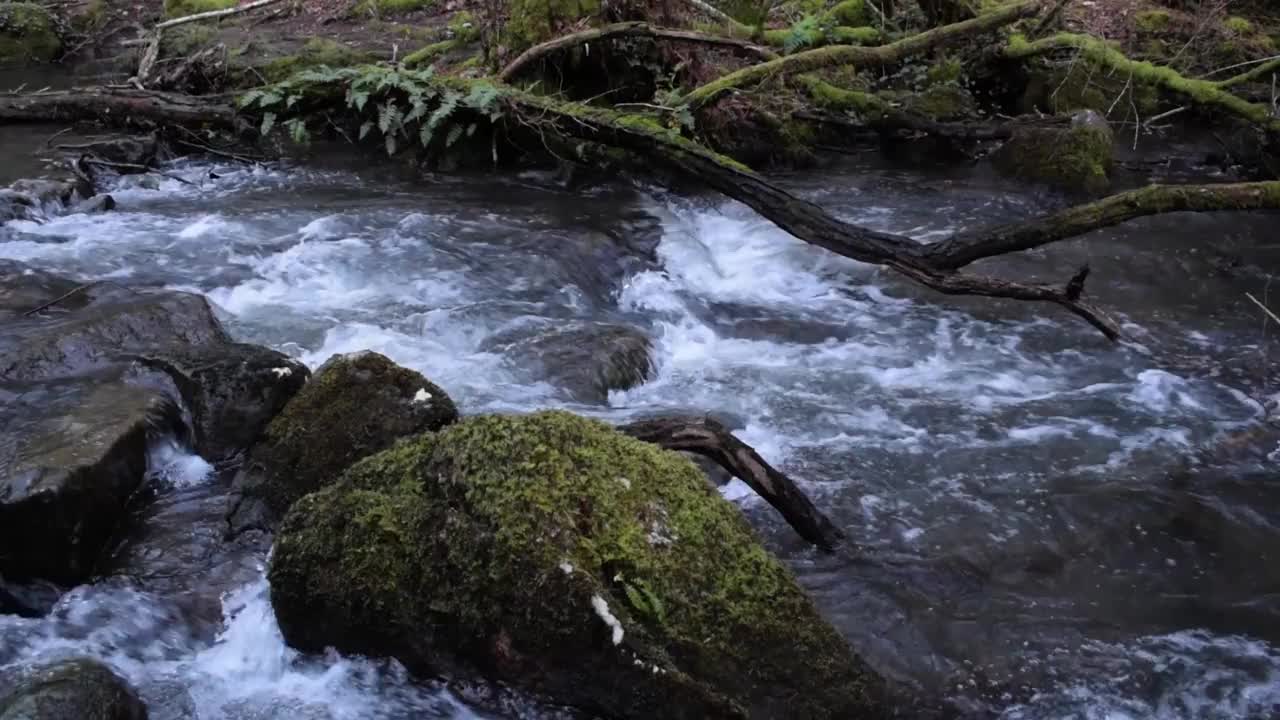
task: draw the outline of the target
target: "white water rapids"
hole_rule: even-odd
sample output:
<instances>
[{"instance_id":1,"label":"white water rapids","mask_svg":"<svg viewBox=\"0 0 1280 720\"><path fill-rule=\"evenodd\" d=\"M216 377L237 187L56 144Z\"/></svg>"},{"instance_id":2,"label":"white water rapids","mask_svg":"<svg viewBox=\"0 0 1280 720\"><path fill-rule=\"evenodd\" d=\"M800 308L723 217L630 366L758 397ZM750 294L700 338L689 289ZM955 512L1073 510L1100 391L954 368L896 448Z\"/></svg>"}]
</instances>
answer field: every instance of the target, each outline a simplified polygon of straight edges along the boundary
<instances>
[{"instance_id":1,"label":"white water rapids","mask_svg":"<svg viewBox=\"0 0 1280 720\"><path fill-rule=\"evenodd\" d=\"M615 421L655 410L712 411L737 421L739 436L796 478L859 545L897 561L854 566L815 555L737 481L723 491L745 509L769 546L790 563L827 616L873 664L896 678L953 696L962 707L1011 719L1265 718L1280 712L1280 648L1266 628L1280 607L1255 587L1186 601L1231 568L1275 563L1280 509L1209 494L1227 520L1222 552L1254 547L1259 557L1220 558L1148 524L1166 513L1168 493L1146 496L1147 481L1214 437L1258 417L1256 398L1275 391L1262 358L1267 340L1242 299L1244 289L1262 291L1254 274L1220 274L1198 239L1209 230L1241 247L1260 243L1275 217L1244 215L1213 223L1197 215L1152 219L1043 251L980 266L984 272L1061 281L1090 261L1097 301L1121 313L1131 340L1114 346L1056 307L937 297L883 272L804 245L735 203L613 188L571 192L552 188L542 175L410 185L346 172L182 165L176 170L199 185L122 179L112 214L62 216L0 227L0 255L59 273L195 291L208 295L238 339L277 347L314 367L333 354L371 348L422 372L451 394L465 414L562 406ZM196 588L125 575L73 590L47 619L0 618L0 666L80 652L102 657L139 685L154 718L484 718L442 687L413 681L394 663L336 656L303 657L285 648L271 612L262 551L228 558L224 548ZM957 229L1013 219L1041 210L1045 200L987 178L866 169L794 181L795 189L857 222L931 241ZM610 395L608 406L583 406L490 340L576 320L634 324L654 339L656 374L649 383ZM156 448L152 456L163 509L217 503L213 467L174 448ZM1265 606L1254 615L1230 613L1250 602ZM534 711L511 706L496 718Z\"/></svg>"}]
</instances>

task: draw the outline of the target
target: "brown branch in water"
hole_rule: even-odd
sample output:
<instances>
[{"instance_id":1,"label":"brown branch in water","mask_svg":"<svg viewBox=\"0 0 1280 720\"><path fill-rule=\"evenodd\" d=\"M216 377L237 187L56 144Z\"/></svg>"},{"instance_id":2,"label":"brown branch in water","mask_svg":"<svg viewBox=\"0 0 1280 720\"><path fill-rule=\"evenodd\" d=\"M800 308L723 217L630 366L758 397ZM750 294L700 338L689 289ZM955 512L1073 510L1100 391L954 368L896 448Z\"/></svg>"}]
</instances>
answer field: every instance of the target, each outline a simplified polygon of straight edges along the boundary
<instances>
[{"instance_id":1,"label":"brown branch in water","mask_svg":"<svg viewBox=\"0 0 1280 720\"><path fill-rule=\"evenodd\" d=\"M830 46L797 53L735 71L691 91L678 101L696 109L728 90L750 87L771 78L813 72L820 69L839 66L882 67L897 64L910 57L950 43L994 30L1036 13L1038 9L1037 0L1023 0L964 21L931 29L885 45L868 47L844 45Z\"/></svg>"},{"instance_id":2,"label":"brown branch in water","mask_svg":"<svg viewBox=\"0 0 1280 720\"><path fill-rule=\"evenodd\" d=\"M684 417L676 416L648 419L619 426L620 432L667 449L691 452L707 457L744 482L779 512L790 526L805 540L825 550L834 550L845 538L844 534L816 507L805 493L786 475L769 464L750 446L740 440L718 421L705 417Z\"/></svg>"},{"instance_id":3,"label":"brown branch in water","mask_svg":"<svg viewBox=\"0 0 1280 720\"><path fill-rule=\"evenodd\" d=\"M694 31L658 28L643 22L629 22L614 24L564 35L534 46L525 51L506 66L497 76L501 82L510 82L540 60L554 53L567 49L601 41L640 37L728 48L764 61L772 60L778 57L773 51L740 39L710 35Z\"/></svg>"}]
</instances>

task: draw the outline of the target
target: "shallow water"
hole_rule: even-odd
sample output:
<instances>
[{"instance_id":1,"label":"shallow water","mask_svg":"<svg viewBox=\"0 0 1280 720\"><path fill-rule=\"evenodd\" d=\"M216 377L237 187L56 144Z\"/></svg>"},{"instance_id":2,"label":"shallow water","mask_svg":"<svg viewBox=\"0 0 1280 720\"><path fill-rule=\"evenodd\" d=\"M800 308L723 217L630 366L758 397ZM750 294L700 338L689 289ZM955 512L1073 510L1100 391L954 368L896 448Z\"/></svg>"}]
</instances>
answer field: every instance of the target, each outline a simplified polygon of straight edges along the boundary
<instances>
[{"instance_id":1,"label":"shallow water","mask_svg":"<svg viewBox=\"0 0 1280 720\"><path fill-rule=\"evenodd\" d=\"M855 542L858 551L830 558L806 548L736 480L722 490L744 508L770 546L791 564L832 622L881 671L970 710L1009 718L1262 718L1280 711L1280 487L1267 469L1170 473L1188 453L1260 417L1262 401L1279 389L1265 359L1274 338L1243 293L1265 297L1275 215L1173 216L1146 220L1015 258L984 262L977 271L1062 282L1086 261L1094 270L1089 290L1124 322L1129 340L1115 345L1054 307L935 296L882 271L805 246L734 202L616 186L566 192L542 175L407 182L348 171L184 165L175 169L198 185L124 178L115 192L117 212L0 227L0 255L61 273L201 291L215 303L238 339L272 345L315 366L334 353L370 348L427 374L469 413L563 407L617 421L659 410L713 411L737 421L739 435L799 480ZM335 656L304 659L284 647L270 613L263 546L222 544L215 538L224 474L174 448L156 448L157 499L116 559L121 575L69 594L49 619L0 618L0 666L84 649L107 659L141 686L156 718L384 718L480 716L444 688L411 682L396 665ZM1019 219L1058 202L971 170L910 172L864 165L789 181L793 188L853 221L930 241L962 228ZM578 404L502 342L574 320L635 324L655 340L657 376L601 406ZM498 717L534 712L513 700Z\"/></svg>"}]
</instances>

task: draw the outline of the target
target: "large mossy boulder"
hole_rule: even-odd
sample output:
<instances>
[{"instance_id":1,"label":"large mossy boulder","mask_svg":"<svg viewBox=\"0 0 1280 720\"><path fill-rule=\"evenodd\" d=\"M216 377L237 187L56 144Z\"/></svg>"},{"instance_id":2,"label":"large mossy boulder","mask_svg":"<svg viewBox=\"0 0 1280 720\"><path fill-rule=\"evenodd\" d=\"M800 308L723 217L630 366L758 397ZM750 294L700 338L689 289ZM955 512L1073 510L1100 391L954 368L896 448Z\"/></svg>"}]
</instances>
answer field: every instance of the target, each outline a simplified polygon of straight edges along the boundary
<instances>
[{"instance_id":1,"label":"large mossy boulder","mask_svg":"<svg viewBox=\"0 0 1280 720\"><path fill-rule=\"evenodd\" d=\"M55 19L45 7L33 2L0 2L0 68L52 62L62 54L62 44Z\"/></svg>"},{"instance_id":2,"label":"large mossy boulder","mask_svg":"<svg viewBox=\"0 0 1280 720\"><path fill-rule=\"evenodd\" d=\"M998 171L1015 178L1042 183L1071 193L1093 195L1105 192L1110 184L1109 174L1113 158L1113 134L1104 118L1094 111L1083 111L1073 116L1068 127L1032 127L1019 130L991 157Z\"/></svg>"},{"instance_id":3,"label":"large mossy boulder","mask_svg":"<svg viewBox=\"0 0 1280 720\"><path fill-rule=\"evenodd\" d=\"M102 663L92 659L74 659L23 671L0 687L0 720L146 720L148 714L145 706L127 682Z\"/></svg>"},{"instance_id":4,"label":"large mossy boulder","mask_svg":"<svg viewBox=\"0 0 1280 720\"><path fill-rule=\"evenodd\" d=\"M363 352L330 357L266 429L235 481L236 489L229 523L234 534L253 527L269 530L296 500L325 486L356 461L386 449L400 438L439 429L458 420L457 408L446 392L419 373L400 366L379 353Z\"/></svg>"},{"instance_id":5,"label":"large mossy boulder","mask_svg":"<svg viewBox=\"0 0 1280 720\"><path fill-rule=\"evenodd\" d=\"M878 679L819 614L788 570L764 549L735 507L710 488L698 469L678 454L623 436L602 423L559 411L523 416L476 416L357 463L336 483L295 503L278 532L270 572L272 603L288 643L309 652L333 646L344 651L397 658L418 673L484 677L516 685L543 697L611 718L861 718L882 716Z\"/></svg>"}]
</instances>

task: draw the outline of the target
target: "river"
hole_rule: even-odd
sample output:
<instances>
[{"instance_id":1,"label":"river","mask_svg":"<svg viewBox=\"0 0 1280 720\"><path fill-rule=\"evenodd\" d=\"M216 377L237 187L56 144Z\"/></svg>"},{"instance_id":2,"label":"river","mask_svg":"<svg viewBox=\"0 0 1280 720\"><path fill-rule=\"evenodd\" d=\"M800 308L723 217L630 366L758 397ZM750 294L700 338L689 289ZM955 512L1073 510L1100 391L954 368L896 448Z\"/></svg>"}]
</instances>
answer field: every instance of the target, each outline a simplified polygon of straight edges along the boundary
<instances>
[{"instance_id":1,"label":"river","mask_svg":"<svg viewBox=\"0 0 1280 720\"><path fill-rule=\"evenodd\" d=\"M278 348L315 367L331 354L371 348L429 376L471 414L564 407L617 422L657 410L708 411L733 420L741 437L793 476L852 538L852 551L827 557L808 548L739 481L721 489L750 516L765 543L789 563L830 621L881 672L975 714L1013 719L1266 718L1280 712L1280 489L1267 455L1179 472L1182 460L1222 435L1257 421L1264 401L1280 389L1266 354L1280 327L1267 327L1244 293L1265 297L1275 214L1177 215L1145 220L974 268L1010 277L1063 281L1088 261L1091 293L1123 322L1128 339L1115 345L1075 318L1049 306L937 296L884 271L797 242L744 207L721 198L605 183L565 190L548 174L434 177L413 181L368 168L187 163L169 169L192 182L126 176L111 190L120 207L104 216L66 215L0 227L0 255L64 274L200 292L211 299L236 338ZM139 528L117 554L118 575L71 592L46 619L0 618L0 666L84 651L109 661L139 687L155 719L534 717L538 709L511 697L496 715L473 710L466 690L412 681L396 664L343 656L302 657L283 646L263 575L268 548L219 540L227 473L176 447L153 451L157 500L139 512ZM1023 218L1062 202L973 168L905 170L854 157L837 169L785 178L787 186L852 221L930 241L959 229ZM635 325L655 341L653 380L593 406L577 403L520 354L515 339L590 320Z\"/></svg>"}]
</instances>

